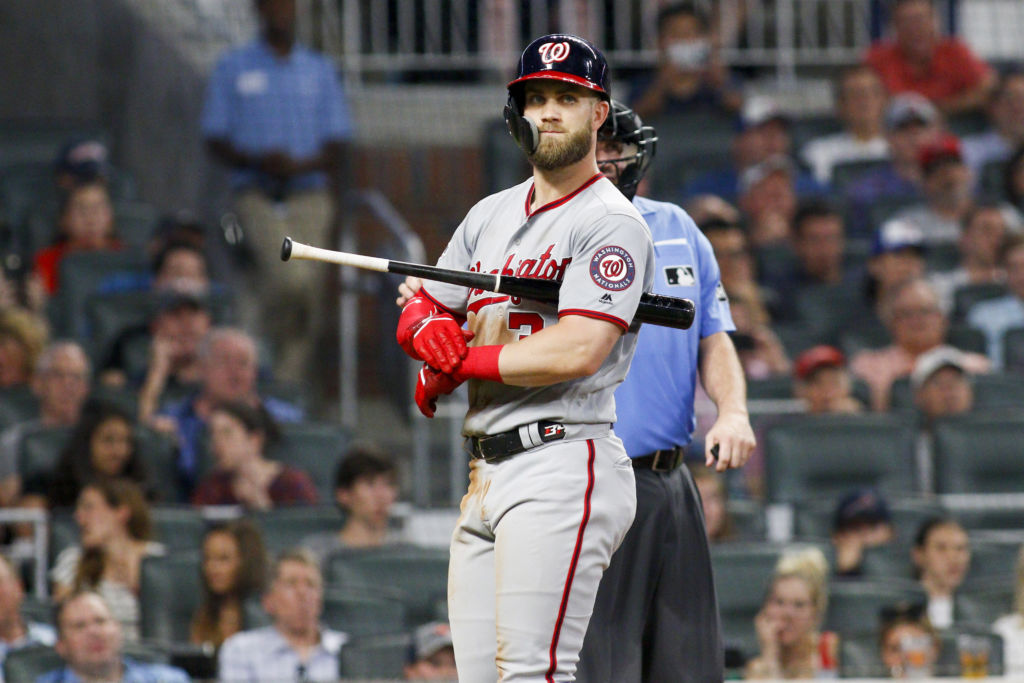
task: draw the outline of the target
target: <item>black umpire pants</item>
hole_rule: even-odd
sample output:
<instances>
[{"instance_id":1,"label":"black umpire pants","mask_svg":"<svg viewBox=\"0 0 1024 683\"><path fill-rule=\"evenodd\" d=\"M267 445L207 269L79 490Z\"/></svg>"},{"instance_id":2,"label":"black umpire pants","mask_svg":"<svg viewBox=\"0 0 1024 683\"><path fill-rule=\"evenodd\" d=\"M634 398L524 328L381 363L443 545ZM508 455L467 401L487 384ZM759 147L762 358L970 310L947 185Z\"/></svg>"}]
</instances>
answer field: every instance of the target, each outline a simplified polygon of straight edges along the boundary
<instances>
[{"instance_id":1,"label":"black umpire pants","mask_svg":"<svg viewBox=\"0 0 1024 683\"><path fill-rule=\"evenodd\" d=\"M724 654L708 543L700 500L690 472L684 465L668 473L642 469L636 469L637 509L634 522L602 577L575 679L582 683L722 683L724 676Z\"/></svg>"}]
</instances>

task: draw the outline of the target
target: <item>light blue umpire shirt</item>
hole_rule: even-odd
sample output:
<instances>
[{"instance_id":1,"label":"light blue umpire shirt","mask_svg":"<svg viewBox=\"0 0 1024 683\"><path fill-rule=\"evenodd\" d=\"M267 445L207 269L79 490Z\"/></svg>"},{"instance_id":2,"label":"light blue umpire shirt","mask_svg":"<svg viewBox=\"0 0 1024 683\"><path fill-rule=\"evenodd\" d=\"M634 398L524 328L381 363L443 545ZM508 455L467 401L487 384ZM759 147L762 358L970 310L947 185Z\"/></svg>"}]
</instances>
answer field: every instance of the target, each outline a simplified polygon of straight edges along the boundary
<instances>
[{"instance_id":1,"label":"light blue umpire shirt","mask_svg":"<svg viewBox=\"0 0 1024 683\"><path fill-rule=\"evenodd\" d=\"M637 347L627 377L615 392L617 420L613 428L631 457L639 457L655 451L689 444L696 425L694 398L699 345L700 340L717 332L734 330L727 297L720 281L720 271L710 243L686 212L674 204L637 197L632 201L650 228L655 250L654 293L693 300L696 307L695 321L689 330L680 330L645 323L639 331Z\"/></svg>"}]
</instances>

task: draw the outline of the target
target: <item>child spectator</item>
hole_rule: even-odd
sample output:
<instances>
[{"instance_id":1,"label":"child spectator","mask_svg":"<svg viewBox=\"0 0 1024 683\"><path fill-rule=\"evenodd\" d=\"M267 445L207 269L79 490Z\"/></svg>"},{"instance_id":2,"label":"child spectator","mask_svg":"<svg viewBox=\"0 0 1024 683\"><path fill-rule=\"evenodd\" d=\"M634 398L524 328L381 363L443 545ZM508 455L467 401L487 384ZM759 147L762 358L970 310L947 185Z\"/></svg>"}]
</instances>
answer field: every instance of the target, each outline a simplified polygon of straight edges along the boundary
<instances>
[{"instance_id":1,"label":"child spectator","mask_svg":"<svg viewBox=\"0 0 1024 683\"><path fill-rule=\"evenodd\" d=\"M852 395L852 380L846 365L845 356L836 347L821 345L807 350L798 357L794 365L794 392L797 398L805 402L807 413L817 414L855 413L863 410L862 403Z\"/></svg>"},{"instance_id":2,"label":"child spectator","mask_svg":"<svg viewBox=\"0 0 1024 683\"><path fill-rule=\"evenodd\" d=\"M914 394L914 402L926 423L931 423L934 419L971 412L974 400L973 389L968 368L969 363L965 353L953 347L943 345L921 355L916 362L909 381Z\"/></svg>"},{"instance_id":3,"label":"child spectator","mask_svg":"<svg viewBox=\"0 0 1024 683\"><path fill-rule=\"evenodd\" d=\"M882 610L879 639L880 657L889 676L893 678L919 678L932 676L941 646L938 635L925 614L923 605L900 604Z\"/></svg>"},{"instance_id":4,"label":"child spectator","mask_svg":"<svg viewBox=\"0 0 1024 683\"><path fill-rule=\"evenodd\" d=\"M404 666L404 680L409 681L432 681L437 680L452 681L457 680L454 651L449 624L442 622L430 622L417 628L413 634L410 650L409 663Z\"/></svg>"},{"instance_id":5,"label":"child spectator","mask_svg":"<svg viewBox=\"0 0 1024 683\"><path fill-rule=\"evenodd\" d=\"M193 618L189 637L192 643L219 648L225 639L245 629L245 602L262 594L265 579L267 560L261 535L257 527L247 520L240 519L213 527L206 532L202 544L201 582L203 599Z\"/></svg>"},{"instance_id":6,"label":"child spectator","mask_svg":"<svg viewBox=\"0 0 1024 683\"><path fill-rule=\"evenodd\" d=\"M280 505L317 503L316 488L307 473L265 457L265 448L277 435L277 427L264 412L243 402L226 402L213 407L209 422L211 448L216 466L216 470L198 485L192 500L194 505L242 505L253 510L265 510Z\"/></svg>"}]
</instances>

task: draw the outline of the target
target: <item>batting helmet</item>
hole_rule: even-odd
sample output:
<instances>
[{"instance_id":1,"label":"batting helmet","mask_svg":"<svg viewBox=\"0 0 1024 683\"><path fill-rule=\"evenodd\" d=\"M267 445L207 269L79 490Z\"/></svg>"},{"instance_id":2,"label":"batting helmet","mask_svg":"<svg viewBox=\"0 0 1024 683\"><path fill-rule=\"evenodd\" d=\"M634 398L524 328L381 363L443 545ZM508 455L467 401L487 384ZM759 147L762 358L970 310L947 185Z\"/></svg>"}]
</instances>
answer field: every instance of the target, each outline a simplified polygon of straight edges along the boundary
<instances>
[{"instance_id":1,"label":"batting helmet","mask_svg":"<svg viewBox=\"0 0 1024 683\"><path fill-rule=\"evenodd\" d=\"M534 79L551 79L571 83L593 91L603 100L610 100L608 85L608 65L602 53L587 40L570 34L550 34L536 39L527 46L519 59L516 77L508 85L508 101L504 110L505 119L510 133L517 143L530 155L535 151L539 143L539 137L535 124L524 116L523 86L526 81Z\"/></svg>"},{"instance_id":2,"label":"batting helmet","mask_svg":"<svg viewBox=\"0 0 1024 683\"><path fill-rule=\"evenodd\" d=\"M656 151L657 136L653 127L643 124L639 116L631 109L617 100L612 100L610 113L598 132L598 140L614 141L627 145L635 145L636 151L616 159L602 161L601 164L616 163L624 164L618 176L617 187L631 200L635 195L637 187L651 164Z\"/></svg>"}]
</instances>

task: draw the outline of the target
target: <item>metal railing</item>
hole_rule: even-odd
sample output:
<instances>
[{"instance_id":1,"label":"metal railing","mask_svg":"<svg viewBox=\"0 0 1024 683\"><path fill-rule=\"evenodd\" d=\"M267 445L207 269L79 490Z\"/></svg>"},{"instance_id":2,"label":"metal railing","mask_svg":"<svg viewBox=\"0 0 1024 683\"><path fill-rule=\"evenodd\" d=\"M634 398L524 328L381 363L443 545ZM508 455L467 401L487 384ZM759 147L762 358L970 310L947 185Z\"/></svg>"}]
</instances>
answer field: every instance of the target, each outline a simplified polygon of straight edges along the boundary
<instances>
[{"instance_id":1,"label":"metal railing","mask_svg":"<svg viewBox=\"0 0 1024 683\"><path fill-rule=\"evenodd\" d=\"M49 535L49 514L45 509L37 508L9 508L0 510L0 524L31 524L33 528L32 537L32 553L31 560L33 564L33 595L44 600L48 595L47 576L48 543Z\"/></svg>"}]
</instances>

